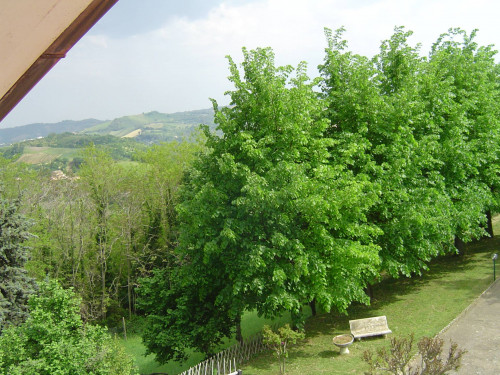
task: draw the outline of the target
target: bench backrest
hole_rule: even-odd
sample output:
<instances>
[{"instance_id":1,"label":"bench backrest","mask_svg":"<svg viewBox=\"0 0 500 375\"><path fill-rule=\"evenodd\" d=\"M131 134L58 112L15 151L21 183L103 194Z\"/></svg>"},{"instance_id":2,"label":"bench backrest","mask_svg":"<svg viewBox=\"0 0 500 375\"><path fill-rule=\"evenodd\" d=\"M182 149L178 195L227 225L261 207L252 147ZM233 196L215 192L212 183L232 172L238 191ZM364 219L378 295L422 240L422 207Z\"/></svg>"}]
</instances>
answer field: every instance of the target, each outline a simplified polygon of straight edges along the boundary
<instances>
[{"instance_id":1,"label":"bench backrest","mask_svg":"<svg viewBox=\"0 0 500 375\"><path fill-rule=\"evenodd\" d=\"M359 335L368 334L380 332L385 332L389 331L387 320L386 316L381 316L377 317L369 318L354 320L349 320L351 332L355 335Z\"/></svg>"}]
</instances>

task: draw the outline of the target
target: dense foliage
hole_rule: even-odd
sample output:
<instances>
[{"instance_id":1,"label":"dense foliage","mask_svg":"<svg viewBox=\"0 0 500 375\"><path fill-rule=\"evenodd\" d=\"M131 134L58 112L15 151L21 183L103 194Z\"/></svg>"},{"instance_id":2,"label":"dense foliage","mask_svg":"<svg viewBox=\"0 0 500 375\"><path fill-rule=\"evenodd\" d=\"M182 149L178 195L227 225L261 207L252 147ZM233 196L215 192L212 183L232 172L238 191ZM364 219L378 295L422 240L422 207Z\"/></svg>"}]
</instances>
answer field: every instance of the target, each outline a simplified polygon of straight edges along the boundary
<instances>
[{"instance_id":1,"label":"dense foliage","mask_svg":"<svg viewBox=\"0 0 500 375\"><path fill-rule=\"evenodd\" d=\"M99 146L88 147L82 155L82 162L78 175L68 178L54 179L25 165L0 158L0 179L5 182L5 195L12 199L23 193L19 209L28 217L34 220L33 235L28 241L31 258L25 265L30 275L42 281L47 275L58 280L66 287L73 287L83 301L82 310L85 319L93 320L106 319L111 324L126 315L131 316L136 310L136 290L138 278L148 275L156 267L172 267L174 261L170 255L177 244L178 233L175 214L176 194L183 172L201 146L197 143L175 142L153 146L135 155L137 162L125 164L115 160Z\"/></svg>"},{"instance_id":2,"label":"dense foliage","mask_svg":"<svg viewBox=\"0 0 500 375\"><path fill-rule=\"evenodd\" d=\"M72 291L62 289L56 281L41 283L39 294L30 298L29 304L30 310L30 316L27 321L19 326L6 329L0 337L0 372L5 375L26 374L51 375L74 375L81 374L110 375L127 375L135 373L132 359L126 356L121 348L114 343L103 327L83 323L80 314L80 302Z\"/></svg>"},{"instance_id":3,"label":"dense foliage","mask_svg":"<svg viewBox=\"0 0 500 375\"><path fill-rule=\"evenodd\" d=\"M296 324L300 324L302 305L315 301L326 311L334 307L342 311L354 300L367 302L363 289L376 272L378 247L369 240L378 232L366 222L365 212L376 197L371 185L363 176L354 176L339 163L331 163L329 149L334 144L323 134L329 123L321 118L321 104L305 72L305 64L295 70L290 67L275 67L273 54L268 48L245 52L244 78L230 59L231 79L237 89L230 93L232 101L229 107L219 109L215 102L216 122L224 135L220 137L207 131L207 147L210 151L197 160L184 183L179 207L180 243L177 252L184 262L171 287L171 280L157 280L145 296L145 300L156 301L147 341L151 350L161 353L162 361L184 350L184 346L210 352L239 322L243 311L254 309L267 316L275 316L291 310ZM184 331L184 340L159 347L153 333L160 331L172 339ZM200 335L197 327L205 327ZM177 311L170 312L174 305Z\"/></svg>"},{"instance_id":4,"label":"dense foliage","mask_svg":"<svg viewBox=\"0 0 500 375\"><path fill-rule=\"evenodd\" d=\"M18 325L25 321L28 315L27 303L29 296L35 292L36 286L34 279L28 275L26 269L24 268L29 256L28 248L25 243L30 235L28 231L30 222L19 213L19 201L15 200L10 200L5 197L0 186L0 331L11 325Z\"/></svg>"},{"instance_id":5,"label":"dense foliage","mask_svg":"<svg viewBox=\"0 0 500 375\"><path fill-rule=\"evenodd\" d=\"M271 317L290 310L295 324L300 327L301 306L318 304L327 311L333 308L343 312L353 301L370 302L363 290L384 271L394 277L419 274L431 259L444 253L461 251L461 244L486 234L488 213L498 208L498 158L500 149L498 99L498 68L491 47L479 47L474 41L475 32L469 35L459 29L440 36L427 59L421 56L419 48L408 43L411 33L398 26L391 38L382 43L379 53L371 59L349 52L341 31L326 31L328 45L324 64L319 67L321 79L310 81L305 74L305 65L277 67L270 49L243 50L242 72L230 58L230 80L236 88L227 93L231 99L230 106L220 109L214 101L216 123L222 134L206 132L208 152L195 161L183 184L178 207L180 242L176 251L180 265L174 270L158 270L153 278L143 283L143 308L149 314L150 324L144 337L147 346L160 360L181 359L188 347L211 353L224 338L236 331L243 311L255 309L261 314Z\"/></svg>"}]
</instances>

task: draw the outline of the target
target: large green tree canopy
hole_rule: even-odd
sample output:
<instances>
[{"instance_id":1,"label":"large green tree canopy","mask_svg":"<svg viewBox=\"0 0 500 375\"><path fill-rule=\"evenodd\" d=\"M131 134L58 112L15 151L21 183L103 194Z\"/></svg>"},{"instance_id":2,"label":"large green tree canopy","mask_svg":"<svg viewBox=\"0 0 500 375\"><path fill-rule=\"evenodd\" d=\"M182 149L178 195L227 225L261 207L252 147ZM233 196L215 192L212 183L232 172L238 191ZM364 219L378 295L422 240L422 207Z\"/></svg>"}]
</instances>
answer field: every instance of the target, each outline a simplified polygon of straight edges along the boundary
<instances>
[{"instance_id":1,"label":"large green tree canopy","mask_svg":"<svg viewBox=\"0 0 500 375\"><path fill-rule=\"evenodd\" d=\"M326 31L328 45L324 62L319 68L320 77L311 81L306 74L306 65L276 67L272 49L243 50L244 59L240 67L229 57L230 78L235 88L229 92L230 106L220 108L213 100L217 133L205 131L207 149L201 153L185 176L179 192L178 216L179 244L176 250L177 268L160 269L142 284L142 308L149 316L150 323L144 338L150 352L156 353L159 359L182 358L186 348L196 348L206 353L212 352L224 337L231 335L245 310L253 310L270 317L289 311L297 324L300 320L302 306L308 303L317 304L327 311L333 308L344 312L353 301L370 303L363 289L383 274L398 277L421 273L432 258L446 253L460 251L459 244L484 235L487 212L498 208L499 105L498 96L499 70L492 47L480 47L473 41L475 32L469 35L460 30L451 30L439 38L428 57L422 57L419 45L413 46L409 41L412 33L398 26L391 37L382 43L378 55L369 58L349 52L341 29L334 33Z\"/></svg>"},{"instance_id":2,"label":"large green tree canopy","mask_svg":"<svg viewBox=\"0 0 500 375\"><path fill-rule=\"evenodd\" d=\"M324 64L319 68L323 78L323 95L328 108L327 115L335 126L330 127L329 134L343 144L343 150L351 150L348 167L355 173L365 173L380 186L380 200L370 209L369 218L384 233L375 240L380 247L381 270L388 270L392 276L418 274L434 256L453 250L454 239L469 241L484 234L485 212L493 207L498 176L498 70L491 47L479 47L473 42L474 32L470 37L461 30L453 30L441 36L428 59L421 57L419 47L410 46L408 40L412 33L398 26L392 37L382 43L379 53L372 60L347 51L347 42L342 39L343 28L333 34L327 29L328 46Z\"/></svg>"},{"instance_id":3,"label":"large green tree canopy","mask_svg":"<svg viewBox=\"0 0 500 375\"><path fill-rule=\"evenodd\" d=\"M186 308L185 303L214 307L205 318L207 323L225 318L236 323L245 309L254 309L267 316L275 316L289 310L298 317L303 305L315 300L325 311L335 307L343 312L352 301L368 301L363 289L375 275L379 260L377 247L371 239L379 232L367 222L366 213L377 197L372 185L363 175L355 175L339 160L335 160L331 150L338 146L324 133L330 123L322 116L322 103L314 89L315 81L311 82L305 74L306 67L303 63L297 68L275 66L271 49L259 49L252 51L244 50L243 75L230 58L231 79L236 89L230 93L231 105L220 109L214 101L217 127L223 135L206 133L208 151L194 165L184 183L179 207L180 233L179 253L183 261L178 288L184 292L171 294L167 298L175 298L177 309L195 310L194 306ZM166 317L164 332L175 335L175 323Z\"/></svg>"}]
</instances>

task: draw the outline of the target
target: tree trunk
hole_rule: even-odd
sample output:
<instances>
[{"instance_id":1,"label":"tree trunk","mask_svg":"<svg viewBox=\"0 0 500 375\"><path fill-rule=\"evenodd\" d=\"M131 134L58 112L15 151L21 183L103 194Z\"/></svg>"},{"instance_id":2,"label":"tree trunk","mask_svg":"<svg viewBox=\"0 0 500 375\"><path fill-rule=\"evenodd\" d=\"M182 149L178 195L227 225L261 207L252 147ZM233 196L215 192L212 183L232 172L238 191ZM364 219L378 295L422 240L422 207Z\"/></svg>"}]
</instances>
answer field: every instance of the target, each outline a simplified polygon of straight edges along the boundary
<instances>
[{"instance_id":1,"label":"tree trunk","mask_svg":"<svg viewBox=\"0 0 500 375\"><path fill-rule=\"evenodd\" d=\"M464 255L465 253L465 243L457 236L455 236L454 243L455 248L457 249L458 253L457 255Z\"/></svg>"},{"instance_id":2,"label":"tree trunk","mask_svg":"<svg viewBox=\"0 0 500 375\"><path fill-rule=\"evenodd\" d=\"M373 297L373 289L371 284L368 284L364 289L365 293L369 296L370 300L370 302L372 301Z\"/></svg>"},{"instance_id":3,"label":"tree trunk","mask_svg":"<svg viewBox=\"0 0 500 375\"><path fill-rule=\"evenodd\" d=\"M236 339L239 343L243 343L243 338L241 328L241 315L239 315L236 319Z\"/></svg>"},{"instance_id":4,"label":"tree trunk","mask_svg":"<svg viewBox=\"0 0 500 375\"><path fill-rule=\"evenodd\" d=\"M105 266L101 265L101 289L102 294L101 303L101 311L102 319L106 319L106 273Z\"/></svg>"},{"instance_id":5,"label":"tree trunk","mask_svg":"<svg viewBox=\"0 0 500 375\"><path fill-rule=\"evenodd\" d=\"M309 305L311 309L312 316L316 316L317 314L316 305L316 301L314 298L313 300L309 302Z\"/></svg>"},{"instance_id":6,"label":"tree trunk","mask_svg":"<svg viewBox=\"0 0 500 375\"><path fill-rule=\"evenodd\" d=\"M494 237L493 227L492 222L492 217L491 210L487 210L486 214L487 220L487 226L486 230L490 237Z\"/></svg>"},{"instance_id":7,"label":"tree trunk","mask_svg":"<svg viewBox=\"0 0 500 375\"><path fill-rule=\"evenodd\" d=\"M106 319L107 292L106 287L106 275L107 269L105 249L105 245L101 242L99 245L99 249L101 278L101 318Z\"/></svg>"},{"instance_id":8,"label":"tree trunk","mask_svg":"<svg viewBox=\"0 0 500 375\"><path fill-rule=\"evenodd\" d=\"M129 266L127 278L127 289L128 301L128 305L129 319L132 319L132 292L130 276L130 263Z\"/></svg>"}]
</instances>

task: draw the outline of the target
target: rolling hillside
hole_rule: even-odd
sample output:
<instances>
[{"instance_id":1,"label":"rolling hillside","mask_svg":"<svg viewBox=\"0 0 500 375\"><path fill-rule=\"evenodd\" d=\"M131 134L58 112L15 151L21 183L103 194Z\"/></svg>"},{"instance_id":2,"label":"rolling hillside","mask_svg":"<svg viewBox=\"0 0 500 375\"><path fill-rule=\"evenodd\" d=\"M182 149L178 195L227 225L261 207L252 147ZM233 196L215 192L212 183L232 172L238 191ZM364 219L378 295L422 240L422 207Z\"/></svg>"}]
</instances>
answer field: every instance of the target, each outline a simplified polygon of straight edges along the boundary
<instances>
[{"instance_id":1,"label":"rolling hillside","mask_svg":"<svg viewBox=\"0 0 500 375\"><path fill-rule=\"evenodd\" d=\"M212 109L200 110L167 114L153 112L121 117L110 121L103 121L92 119L80 121L65 121L55 124L33 124L14 128L0 129L0 156L9 159L30 164L35 168L43 168L51 170L74 168L81 162L82 149L92 143L98 147L103 147L116 160L124 162L131 162L136 152L145 148L150 144L187 138L202 123L214 128Z\"/></svg>"},{"instance_id":2,"label":"rolling hillside","mask_svg":"<svg viewBox=\"0 0 500 375\"><path fill-rule=\"evenodd\" d=\"M81 132L91 134L107 134L119 137L134 137L138 142L145 143L155 143L163 141L170 141L188 136L201 124L213 126L213 109L200 110L167 114L156 112L143 113L139 115L127 116L104 122L88 128Z\"/></svg>"},{"instance_id":3,"label":"rolling hillside","mask_svg":"<svg viewBox=\"0 0 500 375\"><path fill-rule=\"evenodd\" d=\"M92 135L111 135L117 137L124 137L133 138L139 142L148 144L179 139L187 136L201 124L206 124L213 128L213 109L208 109L190 111L167 114L152 112L127 116L108 121L92 119L77 121L65 121L54 124L33 124L12 128L0 129L0 146L48 136L49 134L76 133Z\"/></svg>"},{"instance_id":4,"label":"rolling hillside","mask_svg":"<svg viewBox=\"0 0 500 375\"><path fill-rule=\"evenodd\" d=\"M31 139L35 139L40 137L44 137L52 133L56 133L57 134L67 132L79 132L102 122L101 120L91 119L79 121L71 121L69 120L57 123L48 124L44 123L36 123L12 128L0 129L0 146L7 145Z\"/></svg>"}]
</instances>

